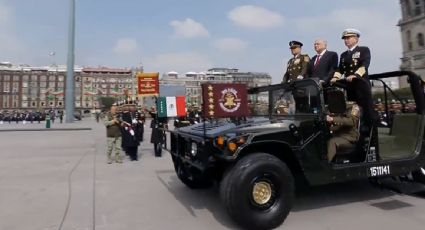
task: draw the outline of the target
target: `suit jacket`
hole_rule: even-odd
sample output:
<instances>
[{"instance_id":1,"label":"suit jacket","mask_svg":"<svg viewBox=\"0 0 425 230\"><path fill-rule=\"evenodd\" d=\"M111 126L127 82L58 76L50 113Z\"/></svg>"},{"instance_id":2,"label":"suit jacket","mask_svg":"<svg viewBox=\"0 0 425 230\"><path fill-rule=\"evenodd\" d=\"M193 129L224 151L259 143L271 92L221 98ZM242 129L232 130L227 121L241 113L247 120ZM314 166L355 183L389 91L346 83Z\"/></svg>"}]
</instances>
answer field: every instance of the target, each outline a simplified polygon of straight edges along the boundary
<instances>
[{"instance_id":1,"label":"suit jacket","mask_svg":"<svg viewBox=\"0 0 425 230\"><path fill-rule=\"evenodd\" d=\"M307 77L312 78L317 78L317 79L325 81L325 84L329 84L330 79L332 78L338 66L338 56L336 52L330 51L326 51L320 58L318 63L315 65L318 55L314 56L309 63L307 70Z\"/></svg>"}]
</instances>

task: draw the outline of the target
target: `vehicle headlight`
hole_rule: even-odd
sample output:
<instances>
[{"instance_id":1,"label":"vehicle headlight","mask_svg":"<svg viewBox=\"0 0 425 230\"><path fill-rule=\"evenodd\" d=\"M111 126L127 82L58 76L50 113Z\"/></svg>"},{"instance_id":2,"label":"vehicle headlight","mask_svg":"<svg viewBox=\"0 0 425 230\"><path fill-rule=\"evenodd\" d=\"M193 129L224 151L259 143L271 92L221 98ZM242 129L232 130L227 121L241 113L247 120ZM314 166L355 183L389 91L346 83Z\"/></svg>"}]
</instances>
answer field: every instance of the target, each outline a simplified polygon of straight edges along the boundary
<instances>
[{"instance_id":1,"label":"vehicle headlight","mask_svg":"<svg viewBox=\"0 0 425 230\"><path fill-rule=\"evenodd\" d=\"M198 152L198 148L197 143L193 142L192 141L191 148L190 152L192 156L196 156L197 152Z\"/></svg>"}]
</instances>

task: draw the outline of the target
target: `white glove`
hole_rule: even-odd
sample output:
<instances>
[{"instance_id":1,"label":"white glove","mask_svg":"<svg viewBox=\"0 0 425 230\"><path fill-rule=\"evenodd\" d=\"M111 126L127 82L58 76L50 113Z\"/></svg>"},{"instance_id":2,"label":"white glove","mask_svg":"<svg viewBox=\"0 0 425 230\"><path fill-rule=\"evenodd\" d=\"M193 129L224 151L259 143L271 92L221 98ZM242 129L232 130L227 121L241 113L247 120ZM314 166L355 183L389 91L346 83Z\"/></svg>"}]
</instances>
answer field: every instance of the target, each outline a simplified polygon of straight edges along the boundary
<instances>
[{"instance_id":1,"label":"white glove","mask_svg":"<svg viewBox=\"0 0 425 230\"><path fill-rule=\"evenodd\" d=\"M296 77L298 78L297 79L301 80L301 79L305 78L304 77L300 75Z\"/></svg>"}]
</instances>

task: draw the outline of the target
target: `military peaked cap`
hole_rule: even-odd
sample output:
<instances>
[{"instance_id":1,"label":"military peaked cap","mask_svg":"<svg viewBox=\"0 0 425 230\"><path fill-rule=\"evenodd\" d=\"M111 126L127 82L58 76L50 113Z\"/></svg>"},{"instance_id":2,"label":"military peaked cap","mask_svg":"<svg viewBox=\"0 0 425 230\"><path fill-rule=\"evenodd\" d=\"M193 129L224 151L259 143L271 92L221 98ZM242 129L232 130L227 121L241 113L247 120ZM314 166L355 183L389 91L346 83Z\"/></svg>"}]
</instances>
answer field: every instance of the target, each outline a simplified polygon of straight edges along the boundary
<instances>
[{"instance_id":1,"label":"military peaked cap","mask_svg":"<svg viewBox=\"0 0 425 230\"><path fill-rule=\"evenodd\" d=\"M355 29L345 29L343 32L341 37L342 39L346 37L355 36L360 37L361 34L359 30Z\"/></svg>"},{"instance_id":2,"label":"military peaked cap","mask_svg":"<svg viewBox=\"0 0 425 230\"><path fill-rule=\"evenodd\" d=\"M301 42L297 41L290 41L289 44L290 48L302 47L303 45Z\"/></svg>"}]
</instances>

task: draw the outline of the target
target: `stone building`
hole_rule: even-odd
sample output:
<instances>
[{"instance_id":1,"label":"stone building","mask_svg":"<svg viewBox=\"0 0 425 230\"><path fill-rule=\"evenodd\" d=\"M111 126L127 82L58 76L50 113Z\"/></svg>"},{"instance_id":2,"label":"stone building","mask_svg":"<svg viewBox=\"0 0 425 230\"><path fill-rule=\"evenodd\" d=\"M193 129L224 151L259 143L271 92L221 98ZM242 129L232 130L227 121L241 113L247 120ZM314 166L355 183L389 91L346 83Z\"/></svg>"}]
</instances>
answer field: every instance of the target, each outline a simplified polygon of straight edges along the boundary
<instances>
[{"instance_id":1,"label":"stone building","mask_svg":"<svg viewBox=\"0 0 425 230\"><path fill-rule=\"evenodd\" d=\"M10 63L4 62L0 64L0 110L33 110L31 111L51 109L63 110L65 105L64 95L66 71L66 66L52 66L44 67L20 66L15 66ZM98 68L82 68L76 66L74 70L75 88L74 87L75 103L75 108L79 110L86 111L99 108L99 97L115 97L118 99L123 96L123 91L125 88L130 89L134 86L133 82L134 78L131 70L125 69L113 69L104 67Z\"/></svg>"},{"instance_id":2,"label":"stone building","mask_svg":"<svg viewBox=\"0 0 425 230\"><path fill-rule=\"evenodd\" d=\"M402 41L403 55L401 59L402 63L400 67L401 70L411 70L418 74L425 80L425 0L400 0L402 15L398 25L400 28Z\"/></svg>"},{"instance_id":3,"label":"stone building","mask_svg":"<svg viewBox=\"0 0 425 230\"><path fill-rule=\"evenodd\" d=\"M202 104L202 92L201 85L208 82L215 83L242 83L247 84L247 87L251 87L269 85L271 84L271 77L268 73L248 72L241 72L237 69L223 68L213 68L203 72L188 72L180 76L179 73L172 71L162 75L162 77L160 80L160 85L170 85L185 86L186 103L198 106Z\"/></svg>"}]
</instances>

